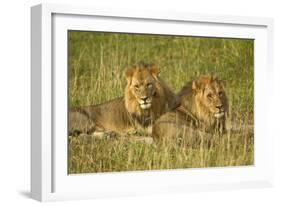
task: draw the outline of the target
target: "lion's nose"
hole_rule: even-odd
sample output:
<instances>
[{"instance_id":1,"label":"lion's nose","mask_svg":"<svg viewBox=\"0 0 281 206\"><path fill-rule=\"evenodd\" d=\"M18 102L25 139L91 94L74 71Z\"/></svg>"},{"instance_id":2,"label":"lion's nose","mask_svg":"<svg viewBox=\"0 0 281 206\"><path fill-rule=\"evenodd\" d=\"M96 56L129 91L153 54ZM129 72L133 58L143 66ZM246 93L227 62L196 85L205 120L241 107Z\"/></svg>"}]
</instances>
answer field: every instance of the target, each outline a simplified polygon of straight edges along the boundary
<instances>
[{"instance_id":1,"label":"lion's nose","mask_svg":"<svg viewBox=\"0 0 281 206\"><path fill-rule=\"evenodd\" d=\"M142 99L144 102L149 98L147 97L141 97L141 101Z\"/></svg>"},{"instance_id":2,"label":"lion's nose","mask_svg":"<svg viewBox=\"0 0 281 206\"><path fill-rule=\"evenodd\" d=\"M217 106L216 104L216 108L220 110L222 109L223 105L222 104L218 104Z\"/></svg>"}]
</instances>

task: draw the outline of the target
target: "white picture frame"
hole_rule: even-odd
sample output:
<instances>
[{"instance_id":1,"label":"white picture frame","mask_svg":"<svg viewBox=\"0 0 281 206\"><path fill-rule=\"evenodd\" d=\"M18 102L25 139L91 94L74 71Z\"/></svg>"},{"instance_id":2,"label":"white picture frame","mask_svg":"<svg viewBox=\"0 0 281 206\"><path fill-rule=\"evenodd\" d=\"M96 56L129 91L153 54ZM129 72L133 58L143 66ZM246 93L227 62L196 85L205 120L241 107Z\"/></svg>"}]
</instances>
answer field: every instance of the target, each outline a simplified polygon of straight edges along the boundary
<instances>
[{"instance_id":1,"label":"white picture frame","mask_svg":"<svg viewBox=\"0 0 281 206\"><path fill-rule=\"evenodd\" d=\"M180 13L163 13L147 11L132 11L103 8L49 4L41 4L31 8L31 93L32 97L31 103L31 197L37 200L44 201L78 199L130 195L219 190L258 187L269 187L273 185L273 135L269 128L270 118L270 100L262 98L266 89L270 90L273 73L273 20L268 18L242 17ZM129 172L83 175L68 175L66 170L67 160L67 140L60 137L66 133L67 107L67 66L67 50L66 34L68 29L103 31L181 35L250 38L255 38L255 165L246 167L214 168L169 170L157 171Z\"/></svg>"}]
</instances>

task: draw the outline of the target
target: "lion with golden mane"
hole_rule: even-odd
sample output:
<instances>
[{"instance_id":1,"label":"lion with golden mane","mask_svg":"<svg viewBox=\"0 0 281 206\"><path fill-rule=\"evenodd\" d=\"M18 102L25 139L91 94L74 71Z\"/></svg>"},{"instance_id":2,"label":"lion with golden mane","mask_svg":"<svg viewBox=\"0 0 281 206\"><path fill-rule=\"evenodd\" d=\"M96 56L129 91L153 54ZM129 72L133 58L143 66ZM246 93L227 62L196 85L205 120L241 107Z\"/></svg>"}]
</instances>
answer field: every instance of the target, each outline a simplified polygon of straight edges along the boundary
<instances>
[{"instance_id":1,"label":"lion with golden mane","mask_svg":"<svg viewBox=\"0 0 281 206\"><path fill-rule=\"evenodd\" d=\"M200 133L209 134L215 132L223 133L226 128L226 118L228 110L228 101L225 93L223 81L212 75L203 75L192 81L187 83L178 94L175 100L173 109L160 117L155 123L153 127L153 137L156 141L167 140L172 140L178 137L183 138L187 137L192 138Z\"/></svg>"},{"instance_id":2,"label":"lion with golden mane","mask_svg":"<svg viewBox=\"0 0 281 206\"><path fill-rule=\"evenodd\" d=\"M127 84L125 90L124 97L120 97L98 105L72 108L69 113L69 133L70 135L82 133L105 132L112 132L121 135L140 130L146 131L147 129L151 127L155 120L167 111L171 104L175 96L164 82L159 76L160 71L157 65L140 63L131 68L127 69L125 73Z\"/></svg>"}]
</instances>

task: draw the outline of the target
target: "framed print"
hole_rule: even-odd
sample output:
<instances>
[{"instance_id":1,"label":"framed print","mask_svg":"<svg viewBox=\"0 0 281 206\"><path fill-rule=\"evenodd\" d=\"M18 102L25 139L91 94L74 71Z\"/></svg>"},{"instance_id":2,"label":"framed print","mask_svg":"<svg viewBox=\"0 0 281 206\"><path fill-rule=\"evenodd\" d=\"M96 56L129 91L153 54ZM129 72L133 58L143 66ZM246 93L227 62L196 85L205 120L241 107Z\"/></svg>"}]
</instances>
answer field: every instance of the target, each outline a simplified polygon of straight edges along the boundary
<instances>
[{"instance_id":1,"label":"framed print","mask_svg":"<svg viewBox=\"0 0 281 206\"><path fill-rule=\"evenodd\" d=\"M186 13L162 13L142 11L132 11L47 4L42 4L31 8L32 72L32 110L31 193L33 198L42 201L120 196L125 195L201 191L272 186L272 146L273 137L268 125L270 101L264 97L271 84L272 74L272 20L267 18L185 14Z\"/></svg>"}]
</instances>

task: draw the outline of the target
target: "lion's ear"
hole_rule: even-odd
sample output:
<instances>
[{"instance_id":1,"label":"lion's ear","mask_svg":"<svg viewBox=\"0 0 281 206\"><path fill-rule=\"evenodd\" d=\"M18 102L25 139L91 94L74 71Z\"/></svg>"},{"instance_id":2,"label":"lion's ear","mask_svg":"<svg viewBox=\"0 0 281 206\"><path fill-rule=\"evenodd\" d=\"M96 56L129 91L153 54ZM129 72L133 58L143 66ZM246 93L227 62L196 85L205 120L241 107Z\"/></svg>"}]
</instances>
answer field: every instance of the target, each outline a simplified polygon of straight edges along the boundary
<instances>
[{"instance_id":1,"label":"lion's ear","mask_svg":"<svg viewBox=\"0 0 281 206\"><path fill-rule=\"evenodd\" d=\"M130 84L134 71L134 68L130 68L126 70L125 75L126 79L128 84Z\"/></svg>"},{"instance_id":2,"label":"lion's ear","mask_svg":"<svg viewBox=\"0 0 281 206\"><path fill-rule=\"evenodd\" d=\"M200 80L194 80L192 83L192 89L194 92L199 93L203 90L205 83Z\"/></svg>"},{"instance_id":3,"label":"lion's ear","mask_svg":"<svg viewBox=\"0 0 281 206\"><path fill-rule=\"evenodd\" d=\"M152 64L150 68L151 74L155 77L157 78L160 72L160 70L158 66L159 65Z\"/></svg>"},{"instance_id":4,"label":"lion's ear","mask_svg":"<svg viewBox=\"0 0 281 206\"><path fill-rule=\"evenodd\" d=\"M198 82L196 81L192 81L192 90L197 91L200 89L200 86Z\"/></svg>"}]
</instances>

